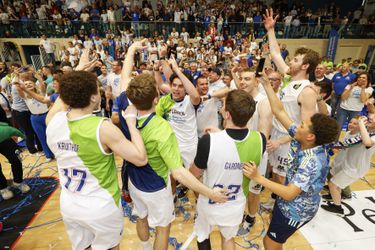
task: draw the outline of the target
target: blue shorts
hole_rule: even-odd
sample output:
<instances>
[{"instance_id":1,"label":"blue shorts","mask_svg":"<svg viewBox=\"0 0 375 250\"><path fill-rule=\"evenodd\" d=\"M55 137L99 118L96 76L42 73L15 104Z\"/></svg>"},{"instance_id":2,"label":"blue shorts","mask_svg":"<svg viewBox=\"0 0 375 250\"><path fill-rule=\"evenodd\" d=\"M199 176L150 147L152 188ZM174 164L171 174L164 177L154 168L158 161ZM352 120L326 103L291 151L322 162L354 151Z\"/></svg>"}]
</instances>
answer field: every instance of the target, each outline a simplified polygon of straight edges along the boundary
<instances>
[{"instance_id":1,"label":"blue shorts","mask_svg":"<svg viewBox=\"0 0 375 250\"><path fill-rule=\"evenodd\" d=\"M275 241L279 243L285 243L290 236L296 231L310 221L300 222L288 218L283 215L278 206L276 202L273 209L272 219L267 233L268 237Z\"/></svg>"}]
</instances>

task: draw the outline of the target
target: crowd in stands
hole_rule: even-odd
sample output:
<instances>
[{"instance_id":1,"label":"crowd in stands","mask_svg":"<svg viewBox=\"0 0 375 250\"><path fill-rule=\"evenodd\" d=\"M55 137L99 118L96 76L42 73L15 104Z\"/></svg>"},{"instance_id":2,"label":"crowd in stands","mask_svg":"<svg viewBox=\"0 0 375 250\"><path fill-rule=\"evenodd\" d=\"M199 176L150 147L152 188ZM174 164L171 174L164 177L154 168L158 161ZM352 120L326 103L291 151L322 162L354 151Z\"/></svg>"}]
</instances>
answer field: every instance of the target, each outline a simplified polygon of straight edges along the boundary
<instances>
[{"instance_id":1,"label":"crowd in stands","mask_svg":"<svg viewBox=\"0 0 375 250\"><path fill-rule=\"evenodd\" d=\"M76 160L79 167L84 168L89 178L105 179L101 187L91 187L99 197L105 188L116 194L105 192L105 200L117 214L119 193L113 156L106 153L112 152L144 168L124 164L129 172L122 172L124 197L132 196L142 227L137 231L144 249L150 249L148 226L156 226L157 249L166 249L170 223L174 218L173 198L169 174L190 189L201 193L198 199L205 199L195 222L199 249L208 249L211 226L221 223L221 219L204 221L217 215L236 215L235 222L231 219L219 229L223 235L223 249L227 243L234 247L234 235L247 235L254 224L259 202L260 184L270 189L277 201L270 202L273 216L270 228L278 230L277 237L269 230L264 242L266 249L279 249L292 234L315 216L320 204L320 194L329 171L328 144L336 142L331 148L341 149L328 183L329 194L325 197L330 202L321 206L329 212L344 214L341 191L366 174L375 145L375 119L374 94L368 69L363 59L348 58L337 64L308 48L299 48L294 55L290 55L287 47L276 40L275 19L272 11L262 15L265 6L259 2L236 1L232 4L219 3L212 1L188 1L183 5L157 3L156 13L146 0L139 6L132 6L129 1L97 1L84 6L79 12L73 8L67 9L61 0L48 3L42 0L36 15L44 14L44 19L59 18L63 27L66 21L77 26L65 48L58 51L45 34L41 37L40 46L49 63L38 70L29 65L0 63L1 90L0 88L1 120L25 131L27 150L32 154L44 154L48 162L58 158L62 193L72 195L66 200L62 199L62 211L69 213L69 201L86 202L74 195L82 189L70 190L67 172L70 167L58 157L73 157L80 146L80 157L90 158L90 162ZM302 37L324 31L326 26L364 22L361 9L343 16L338 7L331 6L312 13L301 6L288 11L284 6L275 6L280 22L284 22L283 34L299 33ZM34 5L27 2L14 1L12 6L3 0L6 11L21 19L30 18ZM229 190L227 199L235 200L234 212L210 214L210 205L216 212L221 210L213 204L225 201L218 190L226 185ZM141 19L172 21L170 26L143 37ZM112 231L100 232L112 240L104 248L114 247L120 241L123 222L121 214L119 223L102 223L109 227L121 225ZM189 19L202 22L204 32L189 31L181 21ZM83 228L66 226L74 247L82 246L73 231ZM251 193L245 198L242 186L243 174L253 180L246 188ZM12 199L13 193L1 182L0 192L4 199ZM269 153L273 181L266 180L267 158L265 150ZM74 211L72 219L62 216L67 226L82 220ZM230 21L252 24L248 33L243 32L243 26L231 26ZM19 177L15 185L23 192L29 192L28 188ZM105 170L93 177L89 171L96 164ZM344 139L339 142L339 131L348 123ZM91 114L111 118L112 122L92 118ZM239 228L248 197L248 213ZM101 157L98 164L91 156L91 149ZM191 176L199 177L204 171L203 184ZM158 197L155 193L161 191L166 192L164 199ZM88 211L76 210L85 213L97 209L92 204ZM127 18L130 23L117 24L117 17L120 22ZM84 141L95 140L95 147ZM265 68L257 72L261 61ZM227 184L217 186L216 179ZM103 22L89 23L89 19ZM254 37L262 38L259 44ZM98 243L94 240L86 246ZM64 138L66 145L59 144ZM302 24L311 22L312 26Z\"/></svg>"},{"instance_id":2,"label":"crowd in stands","mask_svg":"<svg viewBox=\"0 0 375 250\"><path fill-rule=\"evenodd\" d=\"M49 1L45 0L33 1L8 1L4 0L0 6L0 18L1 24L0 33L6 36L14 36L18 34L27 37L40 35L41 31L50 33L57 37L77 35L80 29L87 30L94 28L102 38L110 30L116 35L120 35L121 30L132 30L136 37L143 36L147 37L151 35L150 31L156 30L160 35L164 30L168 35L174 27L179 33L185 28L191 38L198 31L203 35L207 31L224 35L233 35L239 32L243 34L254 33L258 36L263 36L265 32L261 25L262 21L262 14L267 6L264 1L220 1L202 0L168 1L166 5L161 1L157 1L153 6L150 1L109 0L73 1ZM374 32L372 26L375 20L373 15L365 15L362 7L344 14L335 3L325 3L324 7L314 10L304 7L303 3L298 1L291 7L281 1L274 1L272 7L279 16L281 25L276 27L278 36L286 38L293 37L328 37L331 28L335 28L342 35L351 24L362 24L354 29L358 32L369 33Z\"/></svg>"}]
</instances>

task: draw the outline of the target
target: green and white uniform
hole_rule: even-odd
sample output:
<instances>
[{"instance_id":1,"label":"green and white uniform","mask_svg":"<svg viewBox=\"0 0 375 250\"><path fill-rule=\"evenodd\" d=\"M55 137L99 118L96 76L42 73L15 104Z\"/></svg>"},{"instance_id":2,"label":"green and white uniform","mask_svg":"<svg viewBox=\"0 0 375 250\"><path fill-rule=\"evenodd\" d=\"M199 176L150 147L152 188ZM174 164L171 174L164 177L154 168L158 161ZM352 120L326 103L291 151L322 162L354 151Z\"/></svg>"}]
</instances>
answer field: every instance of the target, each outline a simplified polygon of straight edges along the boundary
<instances>
[{"instance_id":1,"label":"green and white uniform","mask_svg":"<svg viewBox=\"0 0 375 250\"><path fill-rule=\"evenodd\" d=\"M134 203L135 210L139 217L144 219L147 215L149 226L153 227L160 226L165 227L175 219L173 198L169 176L172 170L182 167L182 162L176 137L169 123L159 116L153 113L138 118L138 126L147 151L148 160L148 164L142 167L137 167L130 164L128 167L129 179L129 191Z\"/></svg>"},{"instance_id":2,"label":"green and white uniform","mask_svg":"<svg viewBox=\"0 0 375 250\"><path fill-rule=\"evenodd\" d=\"M122 209L120 199L120 191L118 183L117 171L113 154L105 152L100 141L99 130L104 118L98 117L91 115L84 116L77 119L68 119L66 112L58 112L48 124L46 132L48 145L56 157L61 187L60 206L63 218L74 249L83 249L90 245L94 249L107 249L116 246L119 242L121 238L123 219Z\"/></svg>"},{"instance_id":3,"label":"green and white uniform","mask_svg":"<svg viewBox=\"0 0 375 250\"><path fill-rule=\"evenodd\" d=\"M210 146L207 164L207 168L203 175L203 183L211 188L218 187L228 189L228 201L224 203L214 203L204 196L200 195L197 202L197 211L198 215L195 224L194 229L200 242L208 238L213 226L218 225L222 234L227 240L233 237L237 234L238 228L242 220L249 188L249 179L243 176L242 170L244 162L254 161L258 166L261 160L263 152L263 140L261 134L255 131L249 131L246 137L242 140L235 140L227 134L226 130L220 132L210 134Z\"/></svg>"}]
</instances>

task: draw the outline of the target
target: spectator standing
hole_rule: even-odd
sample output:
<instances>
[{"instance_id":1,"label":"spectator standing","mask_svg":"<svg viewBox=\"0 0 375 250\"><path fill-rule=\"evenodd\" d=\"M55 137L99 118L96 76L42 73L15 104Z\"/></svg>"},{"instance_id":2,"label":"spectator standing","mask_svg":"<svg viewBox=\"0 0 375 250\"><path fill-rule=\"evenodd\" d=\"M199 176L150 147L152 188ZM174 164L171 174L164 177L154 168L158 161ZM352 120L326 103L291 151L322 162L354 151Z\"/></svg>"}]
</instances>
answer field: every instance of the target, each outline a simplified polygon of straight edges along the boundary
<instances>
[{"instance_id":1,"label":"spectator standing","mask_svg":"<svg viewBox=\"0 0 375 250\"><path fill-rule=\"evenodd\" d=\"M55 65L55 59L54 50L55 48L53 43L49 40L48 40L46 35L44 34L43 34L39 43L40 47L43 48L51 61L52 64Z\"/></svg>"},{"instance_id":2,"label":"spectator standing","mask_svg":"<svg viewBox=\"0 0 375 250\"><path fill-rule=\"evenodd\" d=\"M341 67L340 71L334 75L332 79L333 85L333 91L331 103L331 109L332 107L331 115L332 117L336 117L336 112L341 102L341 96L345 89L347 85L353 81L355 77L355 75L350 72L349 69L349 65L348 63L344 63Z\"/></svg>"}]
</instances>

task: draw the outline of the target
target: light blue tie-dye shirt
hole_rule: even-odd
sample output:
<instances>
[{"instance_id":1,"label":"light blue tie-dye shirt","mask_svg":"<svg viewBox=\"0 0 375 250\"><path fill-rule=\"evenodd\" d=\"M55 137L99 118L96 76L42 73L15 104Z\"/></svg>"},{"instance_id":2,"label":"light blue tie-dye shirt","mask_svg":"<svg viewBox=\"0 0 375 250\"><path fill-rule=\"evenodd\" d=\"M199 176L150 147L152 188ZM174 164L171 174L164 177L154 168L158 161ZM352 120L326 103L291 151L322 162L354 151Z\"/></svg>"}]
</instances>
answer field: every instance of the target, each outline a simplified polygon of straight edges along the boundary
<instances>
[{"instance_id":1,"label":"light blue tie-dye shirt","mask_svg":"<svg viewBox=\"0 0 375 250\"><path fill-rule=\"evenodd\" d=\"M308 221L312 219L318 210L320 201L320 196L319 194L323 187L329 170L329 157L325 146L317 146L313 148L302 150L299 142L293 138L297 127L294 123L288 130L289 134L292 138L290 152L289 150L288 168L285 185L291 183L300 188L302 191L296 198L290 201L287 201L279 197L277 203L279 208L285 217L298 221Z\"/></svg>"}]
</instances>

